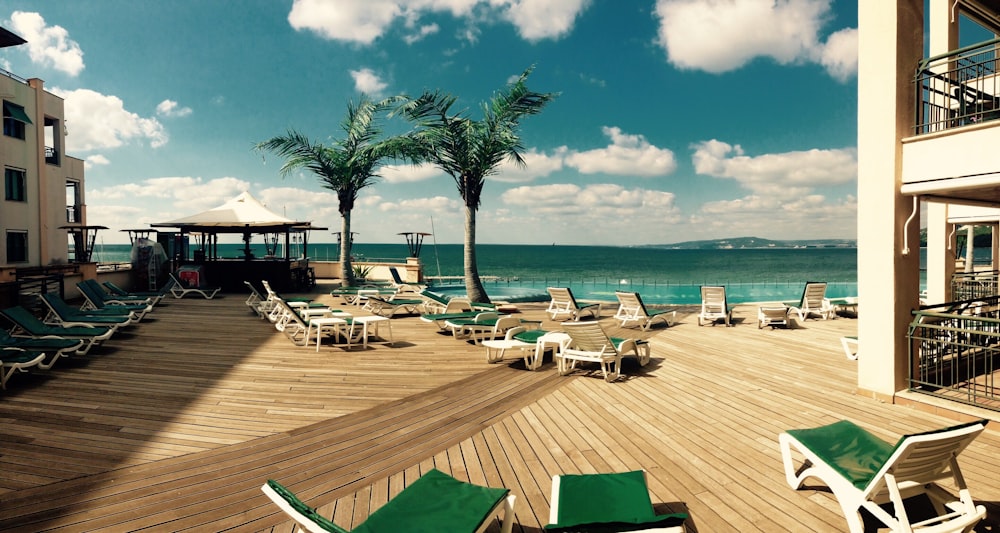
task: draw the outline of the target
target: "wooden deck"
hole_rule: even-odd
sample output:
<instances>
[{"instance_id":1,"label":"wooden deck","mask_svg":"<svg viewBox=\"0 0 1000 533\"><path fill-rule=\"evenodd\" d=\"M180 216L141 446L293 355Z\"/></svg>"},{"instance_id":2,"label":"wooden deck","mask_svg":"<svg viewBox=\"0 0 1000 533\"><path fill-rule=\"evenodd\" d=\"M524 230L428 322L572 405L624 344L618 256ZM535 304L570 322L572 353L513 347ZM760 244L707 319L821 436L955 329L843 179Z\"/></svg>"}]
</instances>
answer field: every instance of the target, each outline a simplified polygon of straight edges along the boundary
<instances>
[{"instance_id":1,"label":"wooden deck","mask_svg":"<svg viewBox=\"0 0 1000 533\"><path fill-rule=\"evenodd\" d=\"M247 310L239 294L214 300L168 299L143 322L80 359L60 361L51 372L14 375L0 401L0 531L292 531L292 525L258 489L267 478L276 478L343 527L353 526L432 466L476 483L510 488L517 497L515 531L538 532L547 521L552 474L646 469L656 510L690 512L689 531L843 531L846 523L830 493L820 490L794 491L785 484L776 437L784 428L818 426L846 417L892 441L902 433L946 426L954 420L909 407L881 403L855 395L856 362L845 359L838 337L856 334L856 320L811 321L796 329L757 330L753 306L737 306L735 327L698 327L693 315L681 313L681 324L648 332L618 329L606 307L601 323L614 335L650 339L654 361L614 384L605 383L596 373L559 377L551 363L532 373L515 361L487 365L482 348L447 337L413 316L392 319L393 347L375 342L367 350L295 345ZM1000 425L989 429L962 455L961 462L973 495L991 511L983 531L1000 526ZM525 318L544 319L543 304L521 304ZM546 318L544 329L559 328Z\"/></svg>"}]
</instances>

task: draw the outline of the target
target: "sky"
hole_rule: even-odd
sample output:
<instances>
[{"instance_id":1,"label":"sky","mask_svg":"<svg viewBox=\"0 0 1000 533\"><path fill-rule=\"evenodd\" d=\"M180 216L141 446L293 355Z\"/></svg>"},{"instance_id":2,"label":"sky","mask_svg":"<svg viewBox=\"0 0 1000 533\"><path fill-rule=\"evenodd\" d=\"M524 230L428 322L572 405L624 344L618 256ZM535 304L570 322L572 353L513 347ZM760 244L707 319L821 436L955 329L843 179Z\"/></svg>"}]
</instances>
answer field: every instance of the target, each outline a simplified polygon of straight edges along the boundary
<instances>
[{"instance_id":1,"label":"sky","mask_svg":"<svg viewBox=\"0 0 1000 533\"><path fill-rule=\"evenodd\" d=\"M486 183L477 217L477 243L638 245L751 236L774 239L854 239L857 232L857 13L855 0L217 0L165 2L158 0L7 0L0 4L0 23L29 43L0 50L0 67L22 77L43 79L47 90L65 99L67 154L85 160L87 224L109 226L97 236L105 244L129 242L122 229L143 228L213 208L247 190L278 214L331 230L313 232L309 242L334 242L341 223L335 194L308 172L280 175L281 158L253 150L255 144L293 129L319 142L343 137L341 124L350 101L440 90L458 97L457 110L481 119L480 105L530 67L529 89L559 94L540 114L524 118L520 130L526 167L505 164ZM453 179L435 168L388 161L375 185L363 189L351 216L357 243L402 243L401 232L433 232L434 243L462 243L464 210ZM388 117L386 131L403 131L409 125Z\"/></svg>"}]
</instances>

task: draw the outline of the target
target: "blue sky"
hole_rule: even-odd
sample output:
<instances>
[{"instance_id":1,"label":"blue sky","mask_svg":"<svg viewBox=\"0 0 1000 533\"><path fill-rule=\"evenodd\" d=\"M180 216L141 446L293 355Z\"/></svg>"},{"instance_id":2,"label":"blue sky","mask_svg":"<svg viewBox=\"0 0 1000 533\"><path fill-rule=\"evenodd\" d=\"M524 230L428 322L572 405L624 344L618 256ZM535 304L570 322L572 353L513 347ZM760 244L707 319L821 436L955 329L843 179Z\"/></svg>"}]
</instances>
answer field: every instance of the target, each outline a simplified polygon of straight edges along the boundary
<instances>
[{"instance_id":1,"label":"blue sky","mask_svg":"<svg viewBox=\"0 0 1000 533\"><path fill-rule=\"evenodd\" d=\"M535 65L527 85L537 91L561 93L540 115L526 118L521 132L527 168L505 168L487 183L477 220L480 243L663 244L689 240L746 236L780 239L856 238L856 124L857 14L854 0L379 0L105 1L7 0L2 25L30 42L0 51L0 67L26 78L42 78L48 90L65 98L68 153L85 160L88 223L109 226L98 238L108 244L128 241L120 229L143 227L212 208L247 190L279 214L336 230L340 225L335 195L310 174L279 177L280 160L252 151L253 144L293 128L317 140L338 136L348 101L364 93L381 96L440 89L455 95L473 118L479 118L479 104L527 67ZM437 243L461 243L464 213L452 179L433 168L391 166L376 185L364 190L352 215L358 242L401 242L399 232L434 230ZM336 242L332 234L311 235L312 242Z\"/></svg>"}]
</instances>

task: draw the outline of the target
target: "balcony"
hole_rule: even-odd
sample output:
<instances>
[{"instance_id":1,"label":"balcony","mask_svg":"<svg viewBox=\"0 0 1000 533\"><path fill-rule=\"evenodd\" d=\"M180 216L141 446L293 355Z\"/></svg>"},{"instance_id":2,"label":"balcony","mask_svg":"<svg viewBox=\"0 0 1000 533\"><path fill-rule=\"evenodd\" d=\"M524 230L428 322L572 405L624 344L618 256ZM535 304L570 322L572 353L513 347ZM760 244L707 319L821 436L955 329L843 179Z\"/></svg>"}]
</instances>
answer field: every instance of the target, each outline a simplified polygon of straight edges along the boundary
<instances>
[{"instance_id":1,"label":"balcony","mask_svg":"<svg viewBox=\"0 0 1000 533\"><path fill-rule=\"evenodd\" d=\"M997 52L1000 45L1000 39L994 39L923 60L918 67L915 80L917 108L914 135L939 132L958 127L975 125L1000 119L1000 78L997 71L998 64Z\"/></svg>"},{"instance_id":2,"label":"balcony","mask_svg":"<svg viewBox=\"0 0 1000 533\"><path fill-rule=\"evenodd\" d=\"M910 369L909 384L910 390L988 409L1000 410L1000 392L995 379L1000 369L1000 296L990 296L925 307L915 312L909 328L910 352Z\"/></svg>"},{"instance_id":3,"label":"balcony","mask_svg":"<svg viewBox=\"0 0 1000 533\"><path fill-rule=\"evenodd\" d=\"M45 160L47 164L59 166L60 162L59 152L53 147L45 146Z\"/></svg>"}]
</instances>

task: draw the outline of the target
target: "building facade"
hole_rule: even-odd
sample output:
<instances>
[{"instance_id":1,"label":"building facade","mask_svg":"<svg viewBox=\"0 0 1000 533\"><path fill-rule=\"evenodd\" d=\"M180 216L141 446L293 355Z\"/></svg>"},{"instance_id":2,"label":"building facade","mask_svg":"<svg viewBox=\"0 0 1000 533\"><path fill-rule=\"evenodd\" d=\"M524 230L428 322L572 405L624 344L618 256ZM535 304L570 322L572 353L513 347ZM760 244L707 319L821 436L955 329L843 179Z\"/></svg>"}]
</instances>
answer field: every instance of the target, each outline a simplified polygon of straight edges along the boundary
<instances>
[{"instance_id":1,"label":"building facade","mask_svg":"<svg viewBox=\"0 0 1000 533\"><path fill-rule=\"evenodd\" d=\"M903 391L913 388L913 376L929 363L916 357L920 347L911 337L915 311L921 304L921 284L926 285L925 304L951 302L951 282L956 270L955 249L956 227L964 216L983 217L984 210L971 216L969 209L1000 207L1000 160L995 151L1000 144L1000 82L998 52L1000 45L1000 0L894 0L890 1L859 1L858 149L858 269L859 295L863 309L859 316L858 393L895 402ZM921 223L927 226L926 273L922 283L920 233Z\"/></svg>"},{"instance_id":2,"label":"building facade","mask_svg":"<svg viewBox=\"0 0 1000 533\"><path fill-rule=\"evenodd\" d=\"M45 90L43 81L37 78L25 79L0 68L0 96L3 112L3 134L0 138L0 164L4 172L4 194L0 215L0 267L9 281L16 269L64 264L72 260L70 237L74 234L73 227L86 227L84 165L82 160L67 156L65 152L66 124L63 99ZM0 46L15 46L25 43L23 39L0 27Z\"/></svg>"}]
</instances>

